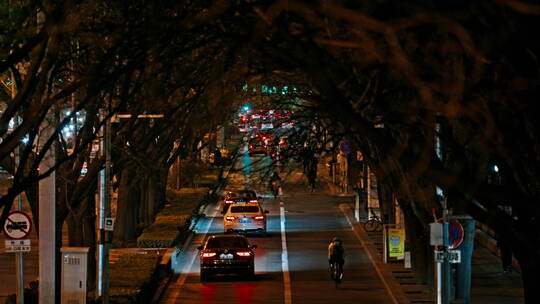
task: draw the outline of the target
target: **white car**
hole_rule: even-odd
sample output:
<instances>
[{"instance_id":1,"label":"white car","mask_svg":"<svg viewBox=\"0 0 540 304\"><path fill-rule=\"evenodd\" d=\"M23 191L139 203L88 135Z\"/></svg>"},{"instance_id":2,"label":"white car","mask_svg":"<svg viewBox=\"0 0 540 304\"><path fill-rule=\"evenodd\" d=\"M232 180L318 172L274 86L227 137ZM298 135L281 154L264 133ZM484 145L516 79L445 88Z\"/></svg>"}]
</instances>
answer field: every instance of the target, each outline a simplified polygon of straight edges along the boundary
<instances>
[{"instance_id":1,"label":"white car","mask_svg":"<svg viewBox=\"0 0 540 304\"><path fill-rule=\"evenodd\" d=\"M224 233L237 232L255 232L266 236L267 228L267 218L268 210L263 210L259 203L247 203L243 204L231 204L224 214L223 222L224 228Z\"/></svg>"}]
</instances>

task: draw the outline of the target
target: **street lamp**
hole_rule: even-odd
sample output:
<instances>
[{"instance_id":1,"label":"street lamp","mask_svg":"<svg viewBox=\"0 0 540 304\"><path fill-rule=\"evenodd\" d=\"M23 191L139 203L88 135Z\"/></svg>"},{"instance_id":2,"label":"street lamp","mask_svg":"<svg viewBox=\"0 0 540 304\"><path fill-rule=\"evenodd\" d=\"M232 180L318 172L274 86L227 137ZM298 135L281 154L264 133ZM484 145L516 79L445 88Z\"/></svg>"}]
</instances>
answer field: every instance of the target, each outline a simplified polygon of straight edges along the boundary
<instances>
[{"instance_id":1,"label":"street lamp","mask_svg":"<svg viewBox=\"0 0 540 304\"><path fill-rule=\"evenodd\" d=\"M102 304L108 304L110 299L109 257L109 250L110 238L107 232L113 231L114 220L111 214L111 196L112 192L111 175L111 169L112 165L110 148L111 146L111 122L119 122L120 119L159 119L165 116L162 114L116 114L110 119L108 119L103 127L103 134L101 144L101 150L105 158L105 167L100 173L99 201L100 203L99 223L100 235L100 242L98 246L98 253L99 257L98 266L98 296L102 296Z\"/></svg>"}]
</instances>

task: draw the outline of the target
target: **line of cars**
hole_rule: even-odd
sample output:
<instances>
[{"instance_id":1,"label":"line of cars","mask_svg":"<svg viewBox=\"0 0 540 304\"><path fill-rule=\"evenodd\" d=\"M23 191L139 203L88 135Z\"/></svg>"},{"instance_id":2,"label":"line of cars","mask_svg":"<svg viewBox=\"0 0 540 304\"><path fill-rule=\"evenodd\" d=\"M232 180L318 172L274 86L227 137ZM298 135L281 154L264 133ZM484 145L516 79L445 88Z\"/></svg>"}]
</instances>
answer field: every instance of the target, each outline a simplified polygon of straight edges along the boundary
<instances>
[{"instance_id":1,"label":"line of cars","mask_svg":"<svg viewBox=\"0 0 540 304\"><path fill-rule=\"evenodd\" d=\"M228 190L222 198L223 202L222 212L223 216L223 226L224 234L211 236L206 240L205 244L198 247L200 260L200 275L201 281L207 280L210 275L221 274L241 274L250 277L254 277L255 273L254 263L255 255L254 249L258 247L254 244L250 244L246 236L232 233L249 233L254 232L266 237L267 229L267 215L270 211L262 209L261 202L262 198L257 195L254 190Z\"/></svg>"}]
</instances>

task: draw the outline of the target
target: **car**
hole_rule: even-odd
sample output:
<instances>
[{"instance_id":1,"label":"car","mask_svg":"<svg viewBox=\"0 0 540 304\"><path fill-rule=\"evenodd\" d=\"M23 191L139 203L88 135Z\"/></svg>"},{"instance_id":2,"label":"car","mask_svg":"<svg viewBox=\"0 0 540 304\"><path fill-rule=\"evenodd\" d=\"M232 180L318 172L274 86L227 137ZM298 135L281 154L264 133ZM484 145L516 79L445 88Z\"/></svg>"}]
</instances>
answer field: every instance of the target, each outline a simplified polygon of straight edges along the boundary
<instances>
[{"instance_id":1,"label":"car","mask_svg":"<svg viewBox=\"0 0 540 304\"><path fill-rule=\"evenodd\" d=\"M241 190L230 190L226 192L223 198L223 204L222 213L225 213L230 205L240 203L238 204L251 203L259 203L262 198L258 196L255 191L246 189Z\"/></svg>"},{"instance_id":2,"label":"car","mask_svg":"<svg viewBox=\"0 0 540 304\"><path fill-rule=\"evenodd\" d=\"M264 210L259 203L247 203L243 204L232 204L224 214L223 221L224 233L238 232L242 232L246 233L253 232L259 233L266 237L267 229L267 218L268 210Z\"/></svg>"},{"instance_id":3,"label":"car","mask_svg":"<svg viewBox=\"0 0 540 304\"><path fill-rule=\"evenodd\" d=\"M268 130L273 128L274 126L272 122L268 120L263 120L265 121L261 122L260 129L263 130Z\"/></svg>"},{"instance_id":4,"label":"car","mask_svg":"<svg viewBox=\"0 0 540 304\"><path fill-rule=\"evenodd\" d=\"M215 235L209 237L204 244L198 247L200 260L200 277L201 281L207 280L210 275L227 274L243 274L251 277L255 277L255 267L254 265L255 255L254 249L258 247L254 244L249 244L248 240L245 236L239 235Z\"/></svg>"},{"instance_id":5,"label":"car","mask_svg":"<svg viewBox=\"0 0 540 304\"><path fill-rule=\"evenodd\" d=\"M256 137L250 140L248 144L248 148L249 148L248 152L249 156L256 154L264 154L266 157L268 150L267 152L268 147L264 140L262 138Z\"/></svg>"}]
</instances>

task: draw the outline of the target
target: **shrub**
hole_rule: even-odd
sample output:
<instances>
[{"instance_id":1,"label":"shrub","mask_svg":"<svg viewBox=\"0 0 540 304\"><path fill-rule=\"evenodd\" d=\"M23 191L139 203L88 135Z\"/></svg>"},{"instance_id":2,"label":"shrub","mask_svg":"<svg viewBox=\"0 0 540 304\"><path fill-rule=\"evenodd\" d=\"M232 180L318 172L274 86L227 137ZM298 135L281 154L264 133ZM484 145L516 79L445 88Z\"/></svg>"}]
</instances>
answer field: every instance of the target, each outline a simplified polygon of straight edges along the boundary
<instances>
[{"instance_id":1,"label":"shrub","mask_svg":"<svg viewBox=\"0 0 540 304\"><path fill-rule=\"evenodd\" d=\"M179 190L167 189L167 198L170 203L157 214L155 222L146 228L143 232L137 239L137 247L142 248L168 248L173 247L180 237L182 232L188 229L193 216L198 214L199 205L207 198L208 188L183 188Z\"/></svg>"},{"instance_id":2,"label":"shrub","mask_svg":"<svg viewBox=\"0 0 540 304\"><path fill-rule=\"evenodd\" d=\"M174 244L178 239L180 235L180 232L188 230L191 219L191 215L181 215L177 216L169 215L158 215L155 222L144 230L137 240L137 246L140 248L169 248L174 246Z\"/></svg>"},{"instance_id":3,"label":"shrub","mask_svg":"<svg viewBox=\"0 0 540 304\"><path fill-rule=\"evenodd\" d=\"M116 263L110 265L110 299L111 303L142 303L149 302L152 296L156 285L159 280L157 271L160 257L156 252L149 252L145 254L135 253L125 254L121 255Z\"/></svg>"}]
</instances>

